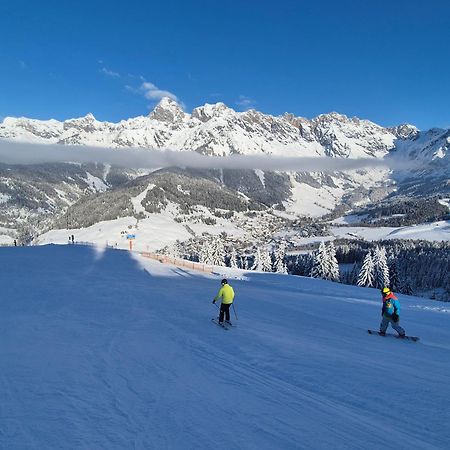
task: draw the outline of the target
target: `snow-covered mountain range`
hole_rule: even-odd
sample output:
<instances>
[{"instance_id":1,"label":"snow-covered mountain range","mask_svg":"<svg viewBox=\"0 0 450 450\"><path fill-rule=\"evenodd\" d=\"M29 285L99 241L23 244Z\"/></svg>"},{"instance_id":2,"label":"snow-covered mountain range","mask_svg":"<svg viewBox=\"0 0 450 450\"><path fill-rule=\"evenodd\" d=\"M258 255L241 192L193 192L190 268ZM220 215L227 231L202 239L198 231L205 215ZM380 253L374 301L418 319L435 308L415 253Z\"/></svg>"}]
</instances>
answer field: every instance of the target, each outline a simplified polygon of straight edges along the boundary
<instances>
[{"instance_id":1,"label":"snow-covered mountain range","mask_svg":"<svg viewBox=\"0 0 450 450\"><path fill-rule=\"evenodd\" d=\"M149 115L125 120L118 123L100 122L91 114L62 122L54 120L45 121L23 118L5 118L0 125L0 139L30 143L84 145L108 147L137 147L191 151L207 155L257 155L346 158L384 158L416 163L416 167L400 171L376 168L343 172L323 173L292 172L288 173L263 172L259 170L189 171L178 175L187 177L179 194L185 196L182 191L188 190L189 179L195 178L212 182L235 198L246 199L249 208L258 210L274 207L293 217L297 215L320 216L332 212L337 206L345 205L345 209L371 204L390 196L416 197L441 195L448 196L450 130L434 129L423 133L410 124L386 128L369 121L334 113L324 114L310 120L289 114L275 117L253 110L238 112L221 103L203 105L188 114L174 101L165 97ZM14 229L30 215L60 214L76 201L81 201L89 193L88 201L92 201L92 194L101 191L121 190L119 196L133 198L144 192L148 203L155 203L154 193L167 206L167 192L148 188L156 179L144 179L133 185L132 192L126 183L142 174L132 170L121 170L102 165L78 166L63 164L43 165L36 169L0 164L0 211L3 227ZM171 195L171 202L180 203L176 195ZM230 209L239 202L232 201ZM222 205L208 205L209 209ZM106 219L98 215L95 220Z\"/></svg>"},{"instance_id":2,"label":"snow-covered mountain range","mask_svg":"<svg viewBox=\"0 0 450 450\"><path fill-rule=\"evenodd\" d=\"M395 139L415 139L419 134L418 129L408 124L393 128L384 128L366 120L351 118L335 113L321 115L310 120L288 114L278 117L263 114L255 110L237 112L222 103L208 104L194 109L191 114L186 114L176 102L168 98L164 98L149 115L134 118L115 123L97 121L92 114L76 119L72 119L61 122L54 120L43 121L24 118L5 118L0 127L0 137L10 139L30 142L104 146L109 147L141 147L183 150L192 150L200 153L224 156L234 154L252 154L263 153L273 155L355 157L375 156L382 157L393 148Z\"/></svg>"}]
</instances>

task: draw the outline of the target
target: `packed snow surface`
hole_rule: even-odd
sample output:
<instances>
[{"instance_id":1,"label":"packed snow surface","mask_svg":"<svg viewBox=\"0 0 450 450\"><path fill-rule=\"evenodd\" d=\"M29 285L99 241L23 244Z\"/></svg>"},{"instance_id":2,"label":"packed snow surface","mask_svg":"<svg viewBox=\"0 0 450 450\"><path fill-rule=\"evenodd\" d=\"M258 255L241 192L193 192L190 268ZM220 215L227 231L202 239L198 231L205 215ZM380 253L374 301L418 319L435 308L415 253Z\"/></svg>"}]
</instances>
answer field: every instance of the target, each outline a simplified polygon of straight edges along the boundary
<instances>
[{"instance_id":1,"label":"packed snow surface","mask_svg":"<svg viewBox=\"0 0 450 450\"><path fill-rule=\"evenodd\" d=\"M0 449L329 449L447 449L450 438L450 314L438 308L439 303L400 295L402 324L409 334L421 336L419 343L368 335L367 328L377 328L380 318L379 291L300 277L222 269L218 275L193 272L150 260L131 252L80 246L51 246L0 248L1 277L0 342ZM218 310L211 302L225 273L236 292L237 327L226 331L211 322Z\"/></svg>"}]
</instances>

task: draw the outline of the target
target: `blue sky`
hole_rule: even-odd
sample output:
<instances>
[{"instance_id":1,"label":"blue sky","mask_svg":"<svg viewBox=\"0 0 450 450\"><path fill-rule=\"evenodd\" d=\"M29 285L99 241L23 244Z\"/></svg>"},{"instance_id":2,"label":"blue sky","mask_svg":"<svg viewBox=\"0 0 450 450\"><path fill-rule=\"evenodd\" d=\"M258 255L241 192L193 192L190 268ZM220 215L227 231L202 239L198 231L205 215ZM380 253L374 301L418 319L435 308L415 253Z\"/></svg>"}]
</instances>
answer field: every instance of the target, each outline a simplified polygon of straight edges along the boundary
<instances>
[{"instance_id":1,"label":"blue sky","mask_svg":"<svg viewBox=\"0 0 450 450\"><path fill-rule=\"evenodd\" d=\"M290 0L164 1L14 1L0 0L0 116L23 116L42 119L53 118L61 120L92 113L100 120L116 121L148 113L162 95L167 94L179 100L188 112L199 105L221 101L239 111L253 107L263 112L277 115L287 111L310 118L322 113L335 111L372 120L384 126L408 122L421 128L450 127L450 2L437 0L317 1Z\"/></svg>"}]
</instances>

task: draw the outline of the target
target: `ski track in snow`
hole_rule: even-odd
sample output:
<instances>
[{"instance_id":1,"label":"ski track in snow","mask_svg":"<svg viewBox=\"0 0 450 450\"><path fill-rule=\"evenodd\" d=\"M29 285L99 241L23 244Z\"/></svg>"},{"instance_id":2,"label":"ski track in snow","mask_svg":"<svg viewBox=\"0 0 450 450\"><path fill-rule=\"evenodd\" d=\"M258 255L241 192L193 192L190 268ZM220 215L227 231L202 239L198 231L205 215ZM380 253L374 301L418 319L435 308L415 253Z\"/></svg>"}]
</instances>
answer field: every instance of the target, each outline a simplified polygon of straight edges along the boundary
<instances>
[{"instance_id":1,"label":"ski track in snow","mask_svg":"<svg viewBox=\"0 0 450 450\"><path fill-rule=\"evenodd\" d=\"M379 291L299 277L229 270L228 276L237 293L238 328L225 331L209 322L218 310L210 303L218 288L221 275L202 274L139 258L124 251L107 250L98 255L92 248L79 246L44 246L35 248L0 248L2 287L0 318L0 365L0 449L32 449L212 449L448 449L450 359L448 314L436 314L426 309L436 307L436 302L399 295L402 306L402 324L409 333L422 337L419 343L369 336L365 329L379 325ZM233 281L233 274L244 279Z\"/></svg>"}]
</instances>

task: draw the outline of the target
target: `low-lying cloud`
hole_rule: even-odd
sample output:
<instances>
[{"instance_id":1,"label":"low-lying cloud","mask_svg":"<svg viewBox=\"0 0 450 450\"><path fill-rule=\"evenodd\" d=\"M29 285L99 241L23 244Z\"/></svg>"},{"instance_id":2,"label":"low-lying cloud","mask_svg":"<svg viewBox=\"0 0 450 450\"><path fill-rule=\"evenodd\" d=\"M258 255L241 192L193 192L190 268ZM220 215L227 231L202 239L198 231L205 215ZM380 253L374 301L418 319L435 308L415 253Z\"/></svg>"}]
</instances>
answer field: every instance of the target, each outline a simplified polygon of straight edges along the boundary
<instances>
[{"instance_id":1,"label":"low-lying cloud","mask_svg":"<svg viewBox=\"0 0 450 450\"><path fill-rule=\"evenodd\" d=\"M235 155L224 157L202 155L193 151L180 151L137 148L106 148L91 146L77 146L22 143L5 140L0 140L0 163L12 165L32 165L36 164L65 162L78 163L103 163L125 168L140 168L153 169L167 167L174 167L205 169L257 169L265 171L333 172L382 167L391 169L400 168L405 169L405 163L398 163L393 159L362 158L358 159L323 157L283 157L267 155Z\"/></svg>"}]
</instances>

